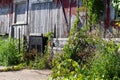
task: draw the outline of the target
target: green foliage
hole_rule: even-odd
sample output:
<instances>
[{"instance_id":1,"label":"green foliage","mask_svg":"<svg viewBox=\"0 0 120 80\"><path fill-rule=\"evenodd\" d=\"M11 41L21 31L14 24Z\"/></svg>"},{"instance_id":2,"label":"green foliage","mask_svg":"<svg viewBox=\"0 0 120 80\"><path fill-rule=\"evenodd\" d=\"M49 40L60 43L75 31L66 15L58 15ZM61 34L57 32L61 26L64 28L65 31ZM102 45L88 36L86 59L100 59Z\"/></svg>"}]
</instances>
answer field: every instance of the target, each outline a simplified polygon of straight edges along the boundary
<instances>
[{"instance_id":1,"label":"green foliage","mask_svg":"<svg viewBox=\"0 0 120 80\"><path fill-rule=\"evenodd\" d=\"M34 60L38 53L37 54L37 50L34 49L28 52L25 52L23 55L23 57L24 61L29 63L29 61Z\"/></svg>"},{"instance_id":2,"label":"green foliage","mask_svg":"<svg viewBox=\"0 0 120 80\"><path fill-rule=\"evenodd\" d=\"M13 65L19 64L21 61L22 54L19 54L18 50L19 52L18 47L17 43L16 45L13 39L7 39L5 40L0 40L0 65L8 66Z\"/></svg>"},{"instance_id":3,"label":"green foliage","mask_svg":"<svg viewBox=\"0 0 120 80\"><path fill-rule=\"evenodd\" d=\"M90 80L119 80L120 78L120 53L119 55L120 49L120 45L116 45L113 41L108 40L106 41L99 37L99 31L90 32L86 31L88 30L88 27L83 28L79 29L77 28L79 23L79 18L77 17L74 24L72 29L71 30L68 42L65 46L63 50L64 50L64 54L58 55L56 59L55 57L54 64L58 65L53 69L53 75L51 79L54 80ZM80 67L75 67L72 65L76 64ZM73 72L73 74L70 73ZM78 71L75 70L77 69Z\"/></svg>"},{"instance_id":4,"label":"green foliage","mask_svg":"<svg viewBox=\"0 0 120 80\"><path fill-rule=\"evenodd\" d=\"M43 57L36 57L35 60L30 63L32 66L30 66L34 69L46 69L47 59L44 55Z\"/></svg>"},{"instance_id":5,"label":"green foliage","mask_svg":"<svg viewBox=\"0 0 120 80\"><path fill-rule=\"evenodd\" d=\"M53 32L49 32L43 36L48 37L48 41L51 41L54 36Z\"/></svg>"},{"instance_id":6,"label":"green foliage","mask_svg":"<svg viewBox=\"0 0 120 80\"><path fill-rule=\"evenodd\" d=\"M112 41L106 41L94 36L95 37L90 36L89 37L78 39L78 41L77 42L81 41L79 42L81 43L76 43L74 38L74 43L65 46L65 52L64 57L62 56L60 57L59 55L59 59L55 59L58 60L58 63L55 64L57 65L53 70L54 72L52 78L56 80L66 79L70 80L74 79L75 80L119 80L120 78L120 53L119 55L120 50L120 46L119 44L117 45ZM80 67L75 67L79 71L77 71L73 68L72 68L74 64L76 64ZM81 56L84 52L84 55L91 54L91 55L86 56ZM72 72L77 72L74 74L69 74ZM75 47L73 48L69 47L72 45ZM76 54L78 54L78 52L81 57L80 57ZM83 61L85 61L87 62L87 64L84 62ZM83 45L87 43L87 47L86 45ZM79 44L79 46L75 46L78 44ZM84 60L82 61L78 61L80 60L78 59L82 60ZM72 69L73 71L70 70ZM77 64L76 62L77 60ZM85 60L84 58L85 57Z\"/></svg>"},{"instance_id":7,"label":"green foliage","mask_svg":"<svg viewBox=\"0 0 120 80\"><path fill-rule=\"evenodd\" d=\"M37 55L34 55L34 59L31 59L27 58L30 60L27 60L27 68L38 69L43 69L50 68L49 62L51 62L50 59L50 50L47 46L43 55L40 55L36 53L38 52L34 53L36 52L34 51L35 52L30 54L35 54Z\"/></svg>"},{"instance_id":8,"label":"green foliage","mask_svg":"<svg viewBox=\"0 0 120 80\"><path fill-rule=\"evenodd\" d=\"M3 69L0 70L0 72L4 72L13 71L18 71L24 69L24 65L22 64L20 64L16 66L7 67Z\"/></svg>"},{"instance_id":9,"label":"green foliage","mask_svg":"<svg viewBox=\"0 0 120 80\"><path fill-rule=\"evenodd\" d=\"M55 56L54 57L50 63L51 67L53 68L60 64L64 59L64 57L65 57L63 53L57 53L53 55Z\"/></svg>"},{"instance_id":10,"label":"green foliage","mask_svg":"<svg viewBox=\"0 0 120 80\"><path fill-rule=\"evenodd\" d=\"M112 0L113 8L114 6L115 10L118 10L118 7L120 3L120 0Z\"/></svg>"},{"instance_id":11,"label":"green foliage","mask_svg":"<svg viewBox=\"0 0 120 80\"><path fill-rule=\"evenodd\" d=\"M99 37L98 37L95 35L99 33L96 33L92 34L88 33L88 29L90 28L86 27L83 28L79 29L78 30L78 25L80 21L79 18L79 14L76 18L76 19L71 30L68 42L69 43L65 45L63 51L64 49L64 58L68 59L72 59L80 63L87 63L89 60L89 56L90 58L95 49L95 44L97 43L97 39L99 42Z\"/></svg>"},{"instance_id":12,"label":"green foliage","mask_svg":"<svg viewBox=\"0 0 120 80\"><path fill-rule=\"evenodd\" d=\"M82 78L83 77L82 74L80 76L79 74L81 70L80 67L77 62L76 62L71 59L66 59L68 60L65 60L59 64L57 64L59 65L54 68L54 73L53 71L54 75L53 73L52 78L56 80L60 80L69 79L70 80L77 79L78 76L80 80L81 80L80 77Z\"/></svg>"},{"instance_id":13,"label":"green foliage","mask_svg":"<svg viewBox=\"0 0 120 80\"><path fill-rule=\"evenodd\" d=\"M97 29L91 32L88 31L88 30L91 25L91 24L95 23L95 25L97 25L96 23L102 13L104 6L102 6L104 4L100 1L102 0L93 0L87 1L89 0L82 0L85 1L88 12L87 12L90 19L88 19L90 25L86 27L82 28L78 28L80 20L79 19L79 14L78 14L77 13L77 17L71 30L68 42L64 47L63 52L64 50L63 54L60 54L56 56L57 57L53 59L54 68L53 69L52 79L51 77L50 80L120 80L120 45L118 44L116 45L113 41L107 40L107 41L99 37L99 32ZM101 6L97 7L97 3ZM56 67L55 65L56 63ZM79 10L78 12L79 13ZM74 66L75 65L77 66Z\"/></svg>"},{"instance_id":14,"label":"green foliage","mask_svg":"<svg viewBox=\"0 0 120 80\"><path fill-rule=\"evenodd\" d=\"M104 10L105 5L104 7L104 2L101 0L83 0L83 3L87 10L87 26L91 27L92 26L94 25L95 27L97 22L98 23L100 19L100 18L103 14Z\"/></svg>"},{"instance_id":15,"label":"green foliage","mask_svg":"<svg viewBox=\"0 0 120 80\"><path fill-rule=\"evenodd\" d=\"M112 41L109 41L107 44L107 42L103 44L98 44L100 45L97 52L93 58L91 62L91 67L90 72L91 70L90 74L91 72L91 78L94 79L99 78L105 80L113 80L115 77L120 78L119 75L120 77L120 58L119 60L120 56L119 54L117 54L118 45L117 47Z\"/></svg>"}]
</instances>

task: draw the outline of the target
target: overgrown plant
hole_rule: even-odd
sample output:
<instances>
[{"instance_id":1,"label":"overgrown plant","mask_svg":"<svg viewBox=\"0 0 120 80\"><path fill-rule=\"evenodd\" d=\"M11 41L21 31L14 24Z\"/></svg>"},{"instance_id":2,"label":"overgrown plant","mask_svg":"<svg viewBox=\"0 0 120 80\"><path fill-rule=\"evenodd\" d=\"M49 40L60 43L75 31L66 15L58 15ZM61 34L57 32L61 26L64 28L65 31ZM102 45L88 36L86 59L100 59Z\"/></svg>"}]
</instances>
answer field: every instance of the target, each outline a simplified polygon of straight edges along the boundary
<instances>
[{"instance_id":1,"label":"overgrown plant","mask_svg":"<svg viewBox=\"0 0 120 80\"><path fill-rule=\"evenodd\" d=\"M49 32L47 33L43 36L48 37L48 41L51 41L54 36L53 32Z\"/></svg>"},{"instance_id":2,"label":"overgrown plant","mask_svg":"<svg viewBox=\"0 0 120 80\"><path fill-rule=\"evenodd\" d=\"M79 25L80 21L79 16L79 10L75 21L71 30L68 42L69 43L65 45L64 49L63 49L65 53L64 56L65 57L68 59L70 58L80 63L82 62L83 63L87 63L89 61L88 58L89 57L91 57L93 52L95 51L95 45L97 40L99 40L99 36L98 38L95 34L99 34L97 32L93 34L91 34L88 32L89 28L87 27L79 28L77 27L81 27Z\"/></svg>"},{"instance_id":3,"label":"overgrown plant","mask_svg":"<svg viewBox=\"0 0 120 80\"><path fill-rule=\"evenodd\" d=\"M22 54L20 52L19 54L18 46L14 41L16 40L14 40L10 38L11 39L2 40L1 38L0 43L0 65L8 66L13 65L19 64L21 62L22 58Z\"/></svg>"},{"instance_id":4,"label":"overgrown plant","mask_svg":"<svg viewBox=\"0 0 120 80\"><path fill-rule=\"evenodd\" d=\"M88 31L89 29L89 27L88 26L83 28L78 28L79 26L79 22L80 22L79 18L79 14L78 14L73 26L71 30L68 42L65 46L64 49L64 54L60 55L56 60L57 62L57 66L55 66L54 72L52 77L53 79L54 80L59 80L63 79L70 80L74 79L75 80L119 80L120 78L120 61L119 59L120 57L119 50L120 52L119 45L116 45L116 43L112 41L108 40L107 41L99 37L99 31L95 30L97 31L92 32L92 33ZM79 66L78 71L74 70L74 68L73 67L71 71L71 67L75 64L71 62L73 61L74 62L75 60ZM72 70L76 72L76 73L72 75L70 74ZM69 61L70 59L71 61L70 63ZM61 71L62 69L63 73ZM94 1L96 0L91 0Z\"/></svg>"},{"instance_id":5,"label":"overgrown plant","mask_svg":"<svg viewBox=\"0 0 120 80\"><path fill-rule=\"evenodd\" d=\"M79 80L82 80L83 76L84 75L80 74L82 70L77 62L76 62L71 59L67 59L65 60L59 64L58 64L56 68L54 68L54 71L52 76L52 80L63 80L67 79L72 80L77 80L75 79L79 78Z\"/></svg>"},{"instance_id":6,"label":"overgrown plant","mask_svg":"<svg viewBox=\"0 0 120 80\"><path fill-rule=\"evenodd\" d=\"M51 62L50 57L50 49L46 46L45 50L43 55L39 54L38 53L34 51L33 53L29 54L28 53L29 57L28 57L26 62L27 68L38 69L47 69L51 68L51 65L49 63ZM35 58L30 59L31 56L29 55L34 54L36 55L31 55Z\"/></svg>"},{"instance_id":7,"label":"overgrown plant","mask_svg":"<svg viewBox=\"0 0 120 80\"><path fill-rule=\"evenodd\" d=\"M95 79L99 78L105 80L114 80L115 77L119 78L116 80L119 80L120 79L119 75L120 77L120 59L119 61L120 56L117 51L118 50L118 46L116 46L116 44L112 41L108 41L110 42L106 42L102 43L102 41L97 48L98 49L96 53L91 62L91 67L90 72L91 70L90 74L91 73L90 77L91 75L91 79Z\"/></svg>"},{"instance_id":8,"label":"overgrown plant","mask_svg":"<svg viewBox=\"0 0 120 80\"><path fill-rule=\"evenodd\" d=\"M90 29L91 31L92 27L97 27L97 25L99 22L102 15L103 15L105 6L103 0L83 0L83 4L86 8L86 13L87 19L86 17L87 25Z\"/></svg>"}]
</instances>

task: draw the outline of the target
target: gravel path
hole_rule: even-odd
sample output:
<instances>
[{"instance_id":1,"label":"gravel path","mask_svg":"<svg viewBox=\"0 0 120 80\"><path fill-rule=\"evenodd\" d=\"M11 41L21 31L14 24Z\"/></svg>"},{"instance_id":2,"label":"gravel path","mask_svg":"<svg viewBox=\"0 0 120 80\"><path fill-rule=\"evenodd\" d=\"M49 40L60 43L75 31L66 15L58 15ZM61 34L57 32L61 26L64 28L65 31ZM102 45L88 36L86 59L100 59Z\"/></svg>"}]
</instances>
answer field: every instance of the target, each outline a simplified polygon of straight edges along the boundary
<instances>
[{"instance_id":1,"label":"gravel path","mask_svg":"<svg viewBox=\"0 0 120 80\"><path fill-rule=\"evenodd\" d=\"M52 72L51 70L30 70L24 69L26 70L16 71L4 72L0 72L0 80L47 80L50 75Z\"/></svg>"}]
</instances>

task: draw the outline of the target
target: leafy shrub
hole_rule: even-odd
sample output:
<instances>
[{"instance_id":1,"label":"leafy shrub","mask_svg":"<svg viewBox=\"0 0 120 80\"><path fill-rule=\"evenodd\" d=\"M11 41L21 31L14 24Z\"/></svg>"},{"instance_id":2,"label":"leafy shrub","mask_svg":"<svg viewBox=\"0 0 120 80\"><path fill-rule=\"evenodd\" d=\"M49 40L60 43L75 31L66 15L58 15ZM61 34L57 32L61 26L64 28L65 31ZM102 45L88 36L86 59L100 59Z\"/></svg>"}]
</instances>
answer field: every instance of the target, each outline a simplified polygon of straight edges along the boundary
<instances>
[{"instance_id":1,"label":"leafy shrub","mask_svg":"<svg viewBox=\"0 0 120 80\"><path fill-rule=\"evenodd\" d=\"M8 66L13 65L19 64L21 61L22 54L19 54L18 50L19 52L18 47L17 43L16 45L13 39L7 39L5 40L0 40L0 65Z\"/></svg>"},{"instance_id":2,"label":"leafy shrub","mask_svg":"<svg viewBox=\"0 0 120 80\"><path fill-rule=\"evenodd\" d=\"M66 57L66 59L70 59L69 58L74 60L78 62L80 64L85 64L89 63L91 58L93 57L95 52L96 52L97 48L96 49L97 45L99 45L100 42L105 42L96 35L94 35L98 33L96 32L89 34L91 33L87 33L87 28L82 28L78 31L73 29L75 28L73 27L74 28L70 31L72 32L70 36L67 44L65 45L63 51L64 49L64 57ZM74 32L75 31L77 32Z\"/></svg>"},{"instance_id":3,"label":"leafy shrub","mask_svg":"<svg viewBox=\"0 0 120 80\"><path fill-rule=\"evenodd\" d=\"M82 78L79 80L82 80L83 75L79 73L82 71L78 63L72 60L73 59L68 59L66 60L65 60L59 64L57 64L59 65L55 67L54 70L52 77L52 78L56 80L60 80L63 79L61 80L68 79L70 80L77 79L77 77L81 78L80 77Z\"/></svg>"},{"instance_id":4,"label":"leafy shrub","mask_svg":"<svg viewBox=\"0 0 120 80\"><path fill-rule=\"evenodd\" d=\"M116 77L119 78L120 74L120 55L118 54L117 53L118 46L117 46L111 41L108 42L110 43L105 43L104 46L102 44L101 47L99 50L99 52L97 52L93 58L93 60L91 62L91 74L92 72L91 77L95 79L95 78L99 77L101 79L108 80L112 80Z\"/></svg>"},{"instance_id":5,"label":"leafy shrub","mask_svg":"<svg viewBox=\"0 0 120 80\"><path fill-rule=\"evenodd\" d=\"M92 46L93 44L94 48L91 48L96 50L92 50L95 52L91 52L89 48L88 51L88 52L92 53L92 55L87 57L86 56L86 61L89 60L87 64L87 65L82 62L76 64L80 65L79 69L77 70L79 71L73 70L75 69L70 67L73 67L74 63L73 59L74 61L77 55L78 56L77 54L76 56L76 51L75 52L75 54L71 51L75 49L73 49L69 48L69 46L65 46L65 48L63 49L65 49L67 53L63 55L66 55L64 56L58 56L55 61L59 61L55 64L58 65L53 70L54 72L52 78L56 80L66 79L70 80L74 79L72 80L119 80L120 78L120 56L119 51L120 53L119 49L120 47L119 43L117 46L113 41L106 41L99 38L93 38L95 37L89 38L90 37L86 38L88 40L84 40L88 43L88 46L85 46L85 48L88 48L92 42ZM72 75L70 74L71 72L71 70L72 68L73 72L77 72L76 73ZM84 52L84 50L84 48L82 48L83 50L79 50L79 51ZM80 61L75 60L78 62ZM83 43L84 42L80 43L83 44ZM81 48L81 47L77 47L80 48ZM77 50L76 48L75 51L76 50ZM75 57L72 57L73 56ZM76 74L77 73L77 76Z\"/></svg>"},{"instance_id":6,"label":"leafy shrub","mask_svg":"<svg viewBox=\"0 0 120 80\"><path fill-rule=\"evenodd\" d=\"M63 50L64 50L64 54L60 55L58 55L54 60L53 58L53 63L57 65L58 66L55 66L53 70L53 74L51 80L120 80L120 53L119 55L120 49L120 45L116 45L113 41L106 41L99 37L99 32L98 30L94 30L90 32L88 30L89 28L87 27L78 29L79 25L78 25L80 21L79 19L79 15L77 15L77 17L74 23L72 30L71 30L68 42L65 46ZM76 64L79 66L74 66Z\"/></svg>"},{"instance_id":7,"label":"leafy shrub","mask_svg":"<svg viewBox=\"0 0 120 80\"><path fill-rule=\"evenodd\" d=\"M48 41L51 41L54 36L53 32L49 32L43 36L48 37Z\"/></svg>"},{"instance_id":8,"label":"leafy shrub","mask_svg":"<svg viewBox=\"0 0 120 80\"><path fill-rule=\"evenodd\" d=\"M61 53L55 53L53 58L49 64L51 67L52 68L54 68L58 65L63 61L67 59L65 56L65 54Z\"/></svg>"},{"instance_id":9,"label":"leafy shrub","mask_svg":"<svg viewBox=\"0 0 120 80\"><path fill-rule=\"evenodd\" d=\"M80 23L79 14L77 14L76 20L75 20L71 30L68 42L65 46L64 49L63 48L65 54L63 55L67 58L65 59L69 59L69 58L74 60L78 62L79 64L83 63L81 64L85 63L84 64L89 62L91 57L92 57L93 53L95 52L96 48L97 40L99 43L99 40L101 40L96 34L100 33L98 32L91 32L91 34L88 32L89 28L90 27L86 27L80 28L80 24L79 26Z\"/></svg>"},{"instance_id":10,"label":"leafy shrub","mask_svg":"<svg viewBox=\"0 0 120 80\"><path fill-rule=\"evenodd\" d=\"M29 63L29 61L34 60L38 53L37 54L37 50L34 49L28 52L25 52L23 55L23 57L24 61Z\"/></svg>"},{"instance_id":11,"label":"leafy shrub","mask_svg":"<svg viewBox=\"0 0 120 80\"><path fill-rule=\"evenodd\" d=\"M50 59L50 51L48 47L46 47L46 49L43 55L40 55L36 53L38 52L33 51L31 52L34 52L29 54L29 58L31 54L32 54L32 57L34 53L35 54L37 55L34 55L34 60L33 58L31 59L28 58L27 60L29 61L25 61L27 62L27 66L28 68L39 69L43 69L50 68L49 62L51 62ZM28 60L28 59L29 59L30 60Z\"/></svg>"},{"instance_id":12,"label":"leafy shrub","mask_svg":"<svg viewBox=\"0 0 120 80\"><path fill-rule=\"evenodd\" d=\"M45 69L46 67L47 59L44 57L36 57L36 59L35 60L31 62L33 70L34 69Z\"/></svg>"}]
</instances>

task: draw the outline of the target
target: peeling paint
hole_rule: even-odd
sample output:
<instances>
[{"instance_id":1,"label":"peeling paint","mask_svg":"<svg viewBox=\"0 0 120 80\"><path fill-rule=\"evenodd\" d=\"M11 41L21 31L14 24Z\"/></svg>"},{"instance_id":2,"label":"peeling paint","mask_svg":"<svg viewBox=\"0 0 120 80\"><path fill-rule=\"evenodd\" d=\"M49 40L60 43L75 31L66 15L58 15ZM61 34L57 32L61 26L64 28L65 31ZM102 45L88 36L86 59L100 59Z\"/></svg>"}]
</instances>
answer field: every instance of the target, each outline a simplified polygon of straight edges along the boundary
<instances>
[{"instance_id":1,"label":"peeling paint","mask_svg":"<svg viewBox=\"0 0 120 80\"><path fill-rule=\"evenodd\" d=\"M10 5L12 2L13 4L13 0L1 0L0 5L2 7Z\"/></svg>"}]
</instances>

